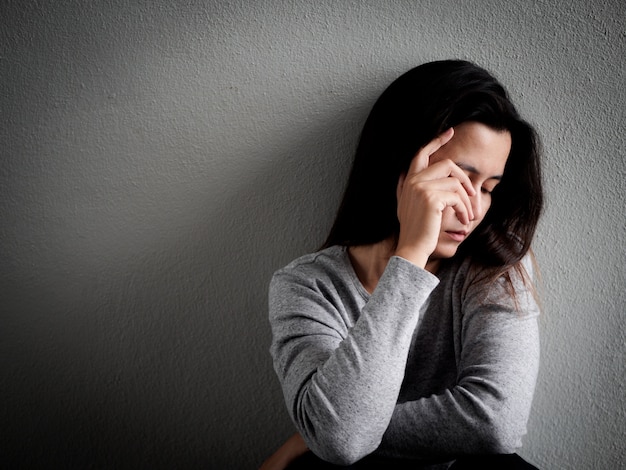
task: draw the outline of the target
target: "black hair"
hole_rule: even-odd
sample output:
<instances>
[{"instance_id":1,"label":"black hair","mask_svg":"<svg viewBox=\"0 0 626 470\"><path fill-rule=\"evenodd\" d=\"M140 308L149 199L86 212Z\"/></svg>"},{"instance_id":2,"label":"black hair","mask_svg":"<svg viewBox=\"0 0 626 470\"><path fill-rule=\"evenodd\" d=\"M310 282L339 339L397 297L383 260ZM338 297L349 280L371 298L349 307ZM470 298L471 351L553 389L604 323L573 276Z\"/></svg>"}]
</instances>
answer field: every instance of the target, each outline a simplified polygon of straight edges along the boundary
<instances>
[{"instance_id":1,"label":"black hair","mask_svg":"<svg viewBox=\"0 0 626 470\"><path fill-rule=\"evenodd\" d=\"M385 90L373 106L362 131L345 192L334 223L323 247L334 245L355 246L375 243L399 235L396 194L399 176L407 171L411 161L421 147L446 130L465 122L479 122L497 131L508 131L511 135L512 143L502 179L493 192L491 206L482 222L459 248L457 255L469 255L481 265L496 267L502 272L518 263L528 251L537 225L543 204L539 144L536 131L520 117L503 86L486 70L470 62L458 60L447 60L427 63L412 69L400 76Z\"/></svg>"}]
</instances>

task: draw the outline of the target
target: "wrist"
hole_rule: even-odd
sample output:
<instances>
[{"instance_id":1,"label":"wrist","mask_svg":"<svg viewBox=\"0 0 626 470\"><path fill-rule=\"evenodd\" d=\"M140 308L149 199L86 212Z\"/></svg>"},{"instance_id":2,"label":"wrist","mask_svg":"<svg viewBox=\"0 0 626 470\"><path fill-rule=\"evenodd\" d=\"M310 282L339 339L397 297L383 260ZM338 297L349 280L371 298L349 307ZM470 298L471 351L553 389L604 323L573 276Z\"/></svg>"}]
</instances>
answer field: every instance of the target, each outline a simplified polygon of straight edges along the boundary
<instances>
[{"instance_id":1,"label":"wrist","mask_svg":"<svg viewBox=\"0 0 626 470\"><path fill-rule=\"evenodd\" d=\"M400 247L394 251L394 255L402 258L423 269L426 267L428 261L429 255L425 253L425 251L418 249L412 249L405 247Z\"/></svg>"}]
</instances>

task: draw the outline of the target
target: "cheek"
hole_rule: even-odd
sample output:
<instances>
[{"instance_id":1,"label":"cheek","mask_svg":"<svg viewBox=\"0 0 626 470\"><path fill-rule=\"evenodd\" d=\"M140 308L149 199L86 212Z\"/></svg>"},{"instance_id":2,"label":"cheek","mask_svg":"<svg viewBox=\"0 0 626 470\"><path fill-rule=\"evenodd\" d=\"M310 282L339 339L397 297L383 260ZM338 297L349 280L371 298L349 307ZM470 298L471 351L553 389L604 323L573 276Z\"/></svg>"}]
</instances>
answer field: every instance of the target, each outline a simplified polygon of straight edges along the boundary
<instances>
[{"instance_id":1,"label":"cheek","mask_svg":"<svg viewBox=\"0 0 626 470\"><path fill-rule=\"evenodd\" d=\"M483 220L490 207L492 202L492 199L490 195L486 195L482 198L481 203L481 208L479 216L478 214L478 219Z\"/></svg>"}]
</instances>

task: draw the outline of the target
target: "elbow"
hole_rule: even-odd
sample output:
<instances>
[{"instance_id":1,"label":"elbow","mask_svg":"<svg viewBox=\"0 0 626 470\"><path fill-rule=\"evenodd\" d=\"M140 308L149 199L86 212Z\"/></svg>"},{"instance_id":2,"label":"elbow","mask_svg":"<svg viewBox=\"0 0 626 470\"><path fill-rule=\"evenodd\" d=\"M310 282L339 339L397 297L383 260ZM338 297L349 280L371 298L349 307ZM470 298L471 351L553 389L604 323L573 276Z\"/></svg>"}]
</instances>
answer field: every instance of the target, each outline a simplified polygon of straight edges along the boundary
<instances>
[{"instance_id":1,"label":"elbow","mask_svg":"<svg viewBox=\"0 0 626 470\"><path fill-rule=\"evenodd\" d=\"M479 447L483 450L481 453L492 454L510 454L515 453L519 446L515 445L513 441L500 435L495 435L491 435L483 436L481 444Z\"/></svg>"},{"instance_id":2,"label":"elbow","mask_svg":"<svg viewBox=\"0 0 626 470\"><path fill-rule=\"evenodd\" d=\"M346 449L328 448L324 448L324 449L314 453L323 460L334 465L345 466L349 466L354 464L366 455L368 454L363 454Z\"/></svg>"},{"instance_id":3,"label":"elbow","mask_svg":"<svg viewBox=\"0 0 626 470\"><path fill-rule=\"evenodd\" d=\"M376 450L380 444L387 424L380 423L374 425L361 414L337 413L334 408L323 403L316 403L312 405L307 401L312 398L308 396L306 400L302 400L300 404L294 411L293 417L297 428L304 439L308 447L315 455L323 460L336 465L346 466L354 464Z\"/></svg>"},{"instance_id":4,"label":"elbow","mask_svg":"<svg viewBox=\"0 0 626 470\"><path fill-rule=\"evenodd\" d=\"M352 465L375 451L380 445L389 423L387 416L391 416L395 404L389 404L382 413L379 406L373 412L366 407L348 403L341 399L330 400L320 387L303 389L292 410L292 418L309 449L318 457L332 464L344 466Z\"/></svg>"},{"instance_id":5,"label":"elbow","mask_svg":"<svg viewBox=\"0 0 626 470\"><path fill-rule=\"evenodd\" d=\"M509 422L505 422L501 420L491 419L484 424L476 435L479 441L477 447L480 448L482 453L493 454L511 454L516 452L521 446L524 432Z\"/></svg>"},{"instance_id":6,"label":"elbow","mask_svg":"<svg viewBox=\"0 0 626 470\"><path fill-rule=\"evenodd\" d=\"M374 452L380 443L368 438L357 432L347 433L345 429L326 429L317 433L303 433L307 445L312 452L323 460L332 464L344 466L352 465L371 453Z\"/></svg>"}]
</instances>

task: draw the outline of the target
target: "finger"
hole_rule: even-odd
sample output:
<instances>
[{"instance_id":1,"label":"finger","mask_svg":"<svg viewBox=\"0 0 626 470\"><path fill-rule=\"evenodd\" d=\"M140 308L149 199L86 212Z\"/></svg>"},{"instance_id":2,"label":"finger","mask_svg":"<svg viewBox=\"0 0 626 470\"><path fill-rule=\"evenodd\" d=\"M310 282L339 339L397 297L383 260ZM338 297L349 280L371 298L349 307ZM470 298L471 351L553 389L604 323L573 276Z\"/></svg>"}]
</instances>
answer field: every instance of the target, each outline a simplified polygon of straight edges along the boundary
<instances>
[{"instance_id":1,"label":"finger","mask_svg":"<svg viewBox=\"0 0 626 470\"><path fill-rule=\"evenodd\" d=\"M473 206L465 188L457 178L451 176L446 178L424 182L420 183L423 191L436 191L440 195L446 192L454 193L459 197L465 208L464 212L469 218L469 220L474 220Z\"/></svg>"},{"instance_id":2,"label":"finger","mask_svg":"<svg viewBox=\"0 0 626 470\"><path fill-rule=\"evenodd\" d=\"M409 175L419 173L428 167L430 156L449 141L454 135L454 128L449 128L448 130L436 137L419 150L411 162L408 172Z\"/></svg>"},{"instance_id":3,"label":"finger","mask_svg":"<svg viewBox=\"0 0 626 470\"><path fill-rule=\"evenodd\" d=\"M433 164L418 174L403 176L401 183L398 187L399 190L398 195L400 194L410 177L411 183L422 183L430 181L444 181L447 179L452 179L456 181L457 185L454 190L460 194L466 204L471 220L475 218L472 205L469 198L476 196L476 191L468 175L460 167L450 160L447 159Z\"/></svg>"},{"instance_id":4,"label":"finger","mask_svg":"<svg viewBox=\"0 0 626 470\"><path fill-rule=\"evenodd\" d=\"M455 178L451 177L453 179L457 182L457 188L456 192L461 199L465 207L465 211L467 215L468 219L466 220L462 220L463 223L468 223L472 220L474 220L475 216L473 210L473 206L465 186L462 182ZM473 189L470 183L470 187Z\"/></svg>"},{"instance_id":5,"label":"finger","mask_svg":"<svg viewBox=\"0 0 626 470\"><path fill-rule=\"evenodd\" d=\"M465 186L461 181L454 176L451 176L446 179L450 181L449 186L450 190L456 193L464 204L469 220L474 220L473 206Z\"/></svg>"},{"instance_id":6,"label":"finger","mask_svg":"<svg viewBox=\"0 0 626 470\"><path fill-rule=\"evenodd\" d=\"M476 191L473 185L471 180L464 170L454 163L455 162L450 161L451 164L450 169L450 176L457 178L463 186L469 195L472 196L476 195Z\"/></svg>"},{"instance_id":7,"label":"finger","mask_svg":"<svg viewBox=\"0 0 626 470\"><path fill-rule=\"evenodd\" d=\"M441 179L447 177L453 177L458 179L470 196L474 196L476 192L468 175L457 165L451 160L447 159L435 163L431 165L419 174L419 179L423 181Z\"/></svg>"},{"instance_id":8,"label":"finger","mask_svg":"<svg viewBox=\"0 0 626 470\"><path fill-rule=\"evenodd\" d=\"M460 222L464 225L468 225L470 222L470 215L468 211L468 206L459 193L447 191L442 191L439 195L439 200L442 205L438 208L442 211L447 207L451 207L455 212L456 216Z\"/></svg>"}]
</instances>

